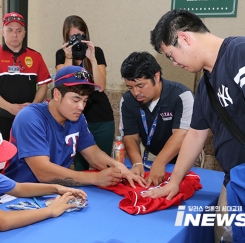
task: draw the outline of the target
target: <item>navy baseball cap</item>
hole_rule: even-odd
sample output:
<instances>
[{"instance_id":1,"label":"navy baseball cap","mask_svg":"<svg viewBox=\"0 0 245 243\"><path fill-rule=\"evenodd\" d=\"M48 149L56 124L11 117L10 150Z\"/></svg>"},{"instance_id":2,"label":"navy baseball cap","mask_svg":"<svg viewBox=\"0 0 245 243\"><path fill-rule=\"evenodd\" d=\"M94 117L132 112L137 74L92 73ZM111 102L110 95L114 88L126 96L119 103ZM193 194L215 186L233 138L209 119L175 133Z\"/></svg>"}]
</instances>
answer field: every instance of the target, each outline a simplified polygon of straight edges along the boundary
<instances>
[{"instance_id":1,"label":"navy baseball cap","mask_svg":"<svg viewBox=\"0 0 245 243\"><path fill-rule=\"evenodd\" d=\"M87 70L82 67L78 66L68 66L63 68L58 71L55 77L54 84L54 86L56 86L60 84L62 84L66 86L72 86L79 85L83 84L92 85L94 86L94 90L100 90L100 86L94 83L93 80L93 76L87 72Z\"/></svg>"}]
</instances>

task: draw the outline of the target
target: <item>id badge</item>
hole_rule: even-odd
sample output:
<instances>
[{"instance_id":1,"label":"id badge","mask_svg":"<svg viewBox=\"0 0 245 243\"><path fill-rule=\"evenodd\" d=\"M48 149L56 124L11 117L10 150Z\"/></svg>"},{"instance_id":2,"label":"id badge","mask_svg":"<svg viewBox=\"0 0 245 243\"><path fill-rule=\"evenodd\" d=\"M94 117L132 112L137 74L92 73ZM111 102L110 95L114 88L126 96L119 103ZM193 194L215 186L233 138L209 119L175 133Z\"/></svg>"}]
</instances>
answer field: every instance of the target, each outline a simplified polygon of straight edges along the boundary
<instances>
[{"instance_id":1,"label":"id badge","mask_svg":"<svg viewBox=\"0 0 245 243\"><path fill-rule=\"evenodd\" d=\"M20 67L18 66L8 66L8 72L11 73L19 73L20 71Z\"/></svg>"}]
</instances>

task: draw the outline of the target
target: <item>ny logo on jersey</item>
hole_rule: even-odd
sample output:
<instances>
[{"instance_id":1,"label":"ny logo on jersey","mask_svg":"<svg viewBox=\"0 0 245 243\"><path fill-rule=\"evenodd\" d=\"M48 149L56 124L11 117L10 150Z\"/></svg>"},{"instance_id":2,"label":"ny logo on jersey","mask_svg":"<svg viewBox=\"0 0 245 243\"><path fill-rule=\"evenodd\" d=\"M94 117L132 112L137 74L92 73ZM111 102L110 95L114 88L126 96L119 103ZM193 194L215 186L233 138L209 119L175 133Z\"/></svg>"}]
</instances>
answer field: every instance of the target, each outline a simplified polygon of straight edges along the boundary
<instances>
[{"instance_id":1,"label":"ny logo on jersey","mask_svg":"<svg viewBox=\"0 0 245 243\"><path fill-rule=\"evenodd\" d=\"M227 103L233 104L233 101L230 96L228 91L228 87L225 87L224 85L220 86L222 87L222 92L219 87L218 92L217 94L219 98L219 100L221 104L223 107L227 107L229 104Z\"/></svg>"},{"instance_id":2,"label":"ny logo on jersey","mask_svg":"<svg viewBox=\"0 0 245 243\"><path fill-rule=\"evenodd\" d=\"M73 151L71 155L71 157L74 157L76 153L77 141L79 136L79 132L75 132L77 133L70 134L65 137L65 141L67 145L71 146L72 144L73 148Z\"/></svg>"}]
</instances>

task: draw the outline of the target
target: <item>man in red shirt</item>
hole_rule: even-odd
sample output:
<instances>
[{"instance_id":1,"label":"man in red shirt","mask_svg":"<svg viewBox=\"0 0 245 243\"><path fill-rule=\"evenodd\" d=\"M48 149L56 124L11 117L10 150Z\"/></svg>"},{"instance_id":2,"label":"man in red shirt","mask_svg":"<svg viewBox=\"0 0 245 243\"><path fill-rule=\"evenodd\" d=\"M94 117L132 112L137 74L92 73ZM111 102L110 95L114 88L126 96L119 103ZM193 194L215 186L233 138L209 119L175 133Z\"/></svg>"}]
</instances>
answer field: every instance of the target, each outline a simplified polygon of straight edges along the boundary
<instances>
[{"instance_id":1,"label":"man in red shirt","mask_svg":"<svg viewBox=\"0 0 245 243\"><path fill-rule=\"evenodd\" d=\"M47 67L40 53L27 47L23 46L23 42L26 33L25 26L25 21L22 15L12 12L5 15L3 19L3 26L2 33L5 43L0 48L0 130L5 140L9 140L9 135L13 120L16 114L24 107L31 103L37 103L43 101L47 91L47 84L52 81Z\"/></svg>"}]
</instances>

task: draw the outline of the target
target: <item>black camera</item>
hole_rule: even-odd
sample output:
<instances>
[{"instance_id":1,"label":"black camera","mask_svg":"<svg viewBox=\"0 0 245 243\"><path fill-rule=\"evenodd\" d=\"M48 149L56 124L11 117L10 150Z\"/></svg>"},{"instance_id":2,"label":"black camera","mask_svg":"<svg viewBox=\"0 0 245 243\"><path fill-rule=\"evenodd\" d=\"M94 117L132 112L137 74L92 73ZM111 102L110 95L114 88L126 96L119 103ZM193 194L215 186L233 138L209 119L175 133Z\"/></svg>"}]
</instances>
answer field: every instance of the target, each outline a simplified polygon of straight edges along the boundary
<instances>
[{"instance_id":1,"label":"black camera","mask_svg":"<svg viewBox=\"0 0 245 243\"><path fill-rule=\"evenodd\" d=\"M81 60L85 58L85 54L88 47L86 43L81 42L81 40L86 40L86 36L81 34L75 34L71 36L69 41L68 42L67 46L73 45L72 46L72 52L73 58L77 60Z\"/></svg>"}]
</instances>

